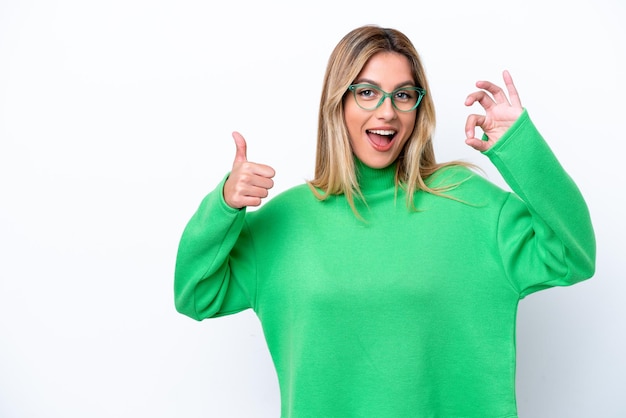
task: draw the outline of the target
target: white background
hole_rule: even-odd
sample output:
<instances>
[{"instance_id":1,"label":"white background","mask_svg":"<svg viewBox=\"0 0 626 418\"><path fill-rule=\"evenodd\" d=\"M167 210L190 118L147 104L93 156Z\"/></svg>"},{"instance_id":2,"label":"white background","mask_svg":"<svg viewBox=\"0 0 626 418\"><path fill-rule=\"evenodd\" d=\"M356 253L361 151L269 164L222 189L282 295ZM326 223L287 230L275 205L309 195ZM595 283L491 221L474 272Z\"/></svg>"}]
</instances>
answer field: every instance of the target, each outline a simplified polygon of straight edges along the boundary
<instances>
[{"instance_id":1,"label":"white background","mask_svg":"<svg viewBox=\"0 0 626 418\"><path fill-rule=\"evenodd\" d=\"M626 417L626 302L623 192L625 183L623 150L625 137L626 7L621 0L554 1L327 1L295 2L243 0L230 2L129 0L89 1L0 0L0 416L4 418L197 417L279 417L277 382L258 321L250 311L222 319L196 322L175 312L172 291L175 256L181 231L200 201L230 168L235 151L230 132L239 129L248 140L249 159L272 165L277 172L274 194L312 177L318 102L326 62L333 47L348 30L368 22L398 28L411 37L426 63L439 120L435 142L440 161L458 157L481 164L493 181L503 184L486 159L463 144L465 116L470 112L462 103L480 78L501 82L501 71L509 68L531 116L587 198L599 241L596 277L576 286L537 293L521 302L518 320L518 398L521 417Z\"/></svg>"}]
</instances>

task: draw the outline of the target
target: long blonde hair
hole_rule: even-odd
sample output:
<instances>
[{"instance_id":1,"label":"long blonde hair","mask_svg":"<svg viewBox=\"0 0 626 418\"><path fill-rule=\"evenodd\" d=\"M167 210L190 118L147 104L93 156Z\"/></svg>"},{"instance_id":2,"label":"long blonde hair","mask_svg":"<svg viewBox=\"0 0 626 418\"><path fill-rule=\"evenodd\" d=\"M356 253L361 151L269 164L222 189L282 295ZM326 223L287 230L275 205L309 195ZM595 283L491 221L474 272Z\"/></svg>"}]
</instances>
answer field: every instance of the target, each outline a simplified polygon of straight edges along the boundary
<instances>
[{"instance_id":1,"label":"long blonde hair","mask_svg":"<svg viewBox=\"0 0 626 418\"><path fill-rule=\"evenodd\" d=\"M441 167L452 165L469 165L462 162L437 163L435 158L432 137L435 127L435 111L426 76L417 51L409 39L398 30L371 25L366 25L350 31L336 46L329 59L324 78L319 110L318 123L316 160L314 178L307 182L318 199L323 200L333 195L344 194L350 205L356 214L354 203L355 196L363 201L355 169L354 159L344 118L343 102L348 89L370 58L380 52L397 52L408 58L416 85L423 88L427 91L418 109L414 129L398 157L396 173L396 187L404 187L406 191L407 207L415 210L414 195L417 190L422 190L430 193L441 194L443 188L430 188L424 181Z\"/></svg>"}]
</instances>

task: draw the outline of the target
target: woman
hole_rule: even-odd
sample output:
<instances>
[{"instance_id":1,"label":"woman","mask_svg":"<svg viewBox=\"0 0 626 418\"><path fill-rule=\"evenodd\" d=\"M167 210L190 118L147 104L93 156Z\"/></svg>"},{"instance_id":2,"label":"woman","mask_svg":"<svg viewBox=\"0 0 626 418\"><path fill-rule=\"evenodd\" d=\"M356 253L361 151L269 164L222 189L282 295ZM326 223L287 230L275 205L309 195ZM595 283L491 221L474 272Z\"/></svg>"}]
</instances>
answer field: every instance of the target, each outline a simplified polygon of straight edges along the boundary
<instances>
[{"instance_id":1,"label":"woman","mask_svg":"<svg viewBox=\"0 0 626 418\"><path fill-rule=\"evenodd\" d=\"M231 314L252 308L260 319L279 379L282 417L516 417L515 384L515 321L518 301L532 292L554 286L570 285L592 276L595 266L595 240L587 207L576 185L564 171L522 107L510 74L503 73L510 100L501 88L489 82L477 82L478 91L468 95L465 105L481 104L486 115L469 115L466 124L466 143L488 156L515 193L505 192L460 162L437 164L432 147L435 113L423 67L412 42L396 30L365 25L350 32L338 43L329 60L321 97L315 179L280 194L253 212L245 207L259 205L272 186L273 168L246 161L245 139L235 132L236 155L232 170L204 200L182 234L176 267L175 290L177 310L197 320ZM476 126L485 132L483 139L475 138Z\"/></svg>"}]
</instances>

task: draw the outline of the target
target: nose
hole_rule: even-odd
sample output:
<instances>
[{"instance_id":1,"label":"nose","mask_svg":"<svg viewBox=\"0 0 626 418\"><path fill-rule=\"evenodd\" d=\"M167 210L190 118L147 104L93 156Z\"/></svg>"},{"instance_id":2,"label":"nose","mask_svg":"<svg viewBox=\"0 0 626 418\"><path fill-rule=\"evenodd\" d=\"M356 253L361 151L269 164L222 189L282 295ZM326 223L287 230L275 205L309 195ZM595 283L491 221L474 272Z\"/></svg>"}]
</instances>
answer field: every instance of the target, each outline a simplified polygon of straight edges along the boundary
<instances>
[{"instance_id":1,"label":"nose","mask_svg":"<svg viewBox=\"0 0 626 418\"><path fill-rule=\"evenodd\" d=\"M380 106L376 110L376 114L377 118L385 120L390 120L394 119L397 115L396 110L393 105L391 97L385 97L382 102Z\"/></svg>"}]
</instances>

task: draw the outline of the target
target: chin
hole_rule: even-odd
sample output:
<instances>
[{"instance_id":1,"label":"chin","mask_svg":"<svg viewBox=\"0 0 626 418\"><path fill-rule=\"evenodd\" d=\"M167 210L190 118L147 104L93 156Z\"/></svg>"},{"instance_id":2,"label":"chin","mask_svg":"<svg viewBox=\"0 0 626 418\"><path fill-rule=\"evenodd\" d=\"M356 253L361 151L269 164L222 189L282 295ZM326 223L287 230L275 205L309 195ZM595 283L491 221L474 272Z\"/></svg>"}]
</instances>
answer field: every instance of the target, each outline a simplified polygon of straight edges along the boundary
<instances>
[{"instance_id":1,"label":"chin","mask_svg":"<svg viewBox=\"0 0 626 418\"><path fill-rule=\"evenodd\" d=\"M378 169L382 169L387 167L394 163L395 159L391 159L371 158L360 159L366 165L371 168Z\"/></svg>"}]
</instances>

